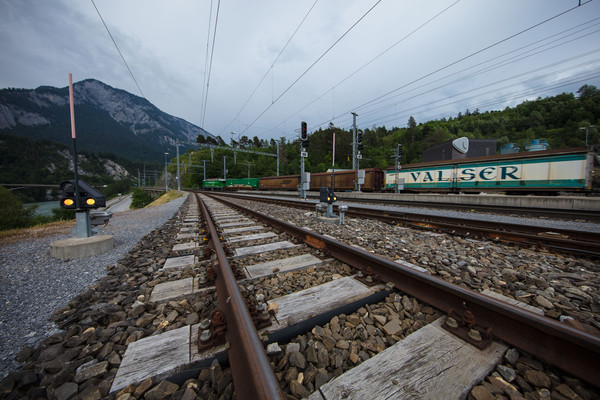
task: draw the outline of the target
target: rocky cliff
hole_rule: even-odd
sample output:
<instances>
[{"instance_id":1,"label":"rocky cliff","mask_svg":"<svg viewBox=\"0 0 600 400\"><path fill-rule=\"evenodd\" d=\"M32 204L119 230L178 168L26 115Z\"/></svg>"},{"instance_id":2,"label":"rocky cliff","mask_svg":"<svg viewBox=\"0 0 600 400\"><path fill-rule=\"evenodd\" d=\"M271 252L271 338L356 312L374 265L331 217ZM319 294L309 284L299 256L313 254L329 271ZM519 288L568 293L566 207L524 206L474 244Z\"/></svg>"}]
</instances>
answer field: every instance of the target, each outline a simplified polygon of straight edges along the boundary
<instances>
[{"instance_id":1,"label":"rocky cliff","mask_svg":"<svg viewBox=\"0 0 600 400\"><path fill-rule=\"evenodd\" d=\"M93 79L88 79L74 84L75 113L78 142L78 146L88 151L113 153L132 160L161 162L165 151L174 154L175 141L195 143L198 136L213 137L201 128L186 121L163 112L145 99L115 88ZM35 139L41 138L64 143L70 142L70 123L68 87L60 88L44 86L35 89L0 89L0 132Z\"/></svg>"}]
</instances>

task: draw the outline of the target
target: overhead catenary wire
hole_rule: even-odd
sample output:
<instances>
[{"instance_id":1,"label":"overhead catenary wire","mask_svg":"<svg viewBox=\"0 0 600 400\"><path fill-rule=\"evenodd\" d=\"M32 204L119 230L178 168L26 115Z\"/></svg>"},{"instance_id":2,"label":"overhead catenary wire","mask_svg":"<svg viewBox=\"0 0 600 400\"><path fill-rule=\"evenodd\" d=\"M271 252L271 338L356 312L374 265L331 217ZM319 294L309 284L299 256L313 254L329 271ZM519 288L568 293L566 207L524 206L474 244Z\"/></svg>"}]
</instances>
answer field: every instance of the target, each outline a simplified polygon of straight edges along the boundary
<instances>
[{"instance_id":1,"label":"overhead catenary wire","mask_svg":"<svg viewBox=\"0 0 600 400\"><path fill-rule=\"evenodd\" d=\"M264 81L268 75L273 69L275 65L296 34L300 28L304 23L311 12L319 0L315 0L310 8L300 22L277 56L271 64L271 65L254 89L248 97L243 105L232 120L222 129L220 133L223 133L239 116L243 111L254 95Z\"/></svg>"},{"instance_id":2,"label":"overhead catenary wire","mask_svg":"<svg viewBox=\"0 0 600 400\"><path fill-rule=\"evenodd\" d=\"M435 91L453 84L458 83L484 73L490 72L496 69L509 65L514 62L520 61L524 59L541 53L541 51L521 58L493 66L483 70L478 71L470 75L464 76L454 80L419 93L409 97L403 97L401 101L395 103L382 106L378 108L367 111L365 110L360 113L364 116L379 112L405 102ZM597 53L600 49L596 49L591 51L548 64L548 65L515 75L487 85L488 86L504 81L512 79L553 67ZM395 95L394 97L399 97L443 79L456 74L450 74L445 77ZM564 45L581 38L587 36L600 32L600 30L595 31L587 34L552 47L542 51L546 51ZM558 71L553 71L547 75L556 74L565 70ZM471 68L468 68L458 72L463 72Z\"/></svg>"},{"instance_id":3,"label":"overhead catenary wire","mask_svg":"<svg viewBox=\"0 0 600 400\"><path fill-rule=\"evenodd\" d=\"M527 32L566 14L573 11L578 8L591 2L593 0L588 0L555 15L507 37L480 49L470 54L460 58L448 64L411 81L399 87L366 102L358 106L350 108L350 109L333 118L334 120L342 116L349 115L350 112L360 109L372 103L388 96L402 89L436 74L488 50L512 39ZM317 126L321 126L327 124L333 120L329 119L316 125Z\"/></svg>"},{"instance_id":4,"label":"overhead catenary wire","mask_svg":"<svg viewBox=\"0 0 600 400\"><path fill-rule=\"evenodd\" d=\"M313 104L325 96L330 92L334 91L336 87L337 87L348 80L362 70L404 41L429 24L447 11L461 1L457 0L456 1L410 32L404 36L399 40L390 46L363 65L341 80L328 90L294 113L273 128L275 129L283 124L293 117Z\"/></svg>"},{"instance_id":5,"label":"overhead catenary wire","mask_svg":"<svg viewBox=\"0 0 600 400\"><path fill-rule=\"evenodd\" d=\"M452 84L461 82L506 66L525 59L570 43L599 32L599 30L585 34L534 53L534 51L570 36L597 25L597 23L579 31L569 34L550 43L545 44L529 50L530 54L525 52L474 72L469 75L464 75L459 78L410 97L404 97L401 102L403 102L448 86ZM557 35L552 35L546 38L510 51L482 62L421 85L396 94L394 96L371 104L366 107L371 107L377 104L386 102L397 97L403 96L416 90L444 80L472 69L503 57L553 37ZM394 103L379 108L375 110L367 111L363 109L361 115L369 114L373 112L394 106L400 103ZM574 59L570 58L549 65L549 66L558 65L561 63ZM596 51L580 54L578 57L584 57ZM595 21L600 17L584 23L586 24ZM573 29L572 28L558 34L561 34Z\"/></svg>"},{"instance_id":6,"label":"overhead catenary wire","mask_svg":"<svg viewBox=\"0 0 600 400\"><path fill-rule=\"evenodd\" d=\"M499 98L482 103L480 102L476 104L466 106L467 109L475 109L479 107L488 107L499 104L504 104L507 102L524 98L522 97L535 96L542 90L553 90L587 82L592 79L596 79L600 78L600 73L596 71L585 75L581 75L573 77L565 78L551 85L546 84L515 93ZM433 119L445 118L451 115L455 115L459 112L463 111L465 107L461 107L461 109L456 109L439 114ZM393 119L393 120L410 118L410 114L406 114L399 117ZM434 107L433 109L447 106L456 102L455 100L453 102ZM481 94L464 99L461 99L462 101L480 97ZM521 83L515 83L509 86L512 87L519 86ZM383 123L393 121L391 120L377 120ZM494 92L497 90L491 90L482 94L488 94Z\"/></svg>"},{"instance_id":7,"label":"overhead catenary wire","mask_svg":"<svg viewBox=\"0 0 600 400\"><path fill-rule=\"evenodd\" d=\"M132 71L124 57L115 40L110 31L101 14L94 1L95 0L90 0L93 5L103 24L107 32L118 52L121 58L139 91L143 98L147 100L136 79Z\"/></svg>"},{"instance_id":8,"label":"overhead catenary wire","mask_svg":"<svg viewBox=\"0 0 600 400\"><path fill-rule=\"evenodd\" d=\"M201 106L201 110L204 110L204 103L206 88L207 70L208 72L209 58L210 44L212 21L213 0L211 0L210 5L208 16L207 32L206 43L206 47L205 58L203 79L202 88ZM202 118L203 111L201 111L201 120Z\"/></svg>"},{"instance_id":9,"label":"overhead catenary wire","mask_svg":"<svg viewBox=\"0 0 600 400\"><path fill-rule=\"evenodd\" d=\"M218 23L220 6L221 1L218 0L216 13L215 18L215 23L213 35L212 40L212 46L209 65L207 78L206 81L206 90L204 102L203 107L201 122L202 127L204 127L208 98L210 84L210 80L214 53L216 39L216 35Z\"/></svg>"},{"instance_id":10,"label":"overhead catenary wire","mask_svg":"<svg viewBox=\"0 0 600 400\"><path fill-rule=\"evenodd\" d=\"M572 57L557 63L553 63L543 67L536 68L530 71L524 73L520 73L513 76L495 82L482 85L476 88L467 90L461 93L457 93L450 97L451 101L437 106L434 104L449 100L446 97L431 101L403 110L408 116L413 111L425 107L429 110L453 104L457 101L455 98L487 88L494 85L521 77L525 75L537 72L559 64L568 62L578 58L579 57ZM593 66L596 70L589 73L585 76L593 78L600 71L597 67L600 63L600 59L595 59L572 66L557 70L504 86L491 89L489 91L461 99L461 101L476 99L480 96L519 86L539 80L552 77L558 74L578 68ZM391 120L381 120L392 116L389 114L384 116L380 116L373 120L366 122L387 122ZM596 50L585 54L585 55L600 52L600 48ZM555 88L554 82L552 85L545 85L549 88ZM536 90L540 90L545 87L539 85ZM585 75L578 74L576 80ZM477 108L486 106L480 103ZM561 80L571 79L570 76ZM505 100L499 100L500 103Z\"/></svg>"},{"instance_id":11,"label":"overhead catenary wire","mask_svg":"<svg viewBox=\"0 0 600 400\"><path fill-rule=\"evenodd\" d=\"M291 85L286 89L276 98L272 102L265 110L258 115L253 122L246 126L242 133L246 132L255 122L259 119L299 81L331 50L357 25L383 0L379 0L368 10L341 36L320 56L303 72L293 81Z\"/></svg>"}]
</instances>

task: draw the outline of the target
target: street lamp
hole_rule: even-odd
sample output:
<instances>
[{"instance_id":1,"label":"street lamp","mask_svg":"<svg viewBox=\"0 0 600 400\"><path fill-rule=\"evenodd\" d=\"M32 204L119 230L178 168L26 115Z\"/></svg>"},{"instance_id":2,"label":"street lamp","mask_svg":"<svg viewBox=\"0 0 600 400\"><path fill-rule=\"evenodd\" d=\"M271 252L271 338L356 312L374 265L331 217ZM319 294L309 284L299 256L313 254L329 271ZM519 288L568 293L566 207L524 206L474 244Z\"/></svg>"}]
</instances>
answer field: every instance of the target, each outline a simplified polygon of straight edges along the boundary
<instances>
[{"instance_id":1,"label":"street lamp","mask_svg":"<svg viewBox=\"0 0 600 400\"><path fill-rule=\"evenodd\" d=\"M169 191L168 190L167 171L167 155L170 153L166 152L164 153L165 157L165 192Z\"/></svg>"},{"instance_id":2,"label":"street lamp","mask_svg":"<svg viewBox=\"0 0 600 400\"><path fill-rule=\"evenodd\" d=\"M234 164L236 164L237 166L236 154L234 142L235 140L234 138L237 133L233 131L230 132L232 136L231 137L232 145L234 156ZM238 144L237 142L237 147L239 147L239 134L237 138Z\"/></svg>"},{"instance_id":3,"label":"street lamp","mask_svg":"<svg viewBox=\"0 0 600 400\"><path fill-rule=\"evenodd\" d=\"M586 133L586 147L588 147L589 149L588 142L588 134L589 128L592 128L596 126L594 125L589 125L591 126L583 127L578 128L581 130L585 129Z\"/></svg>"}]
</instances>

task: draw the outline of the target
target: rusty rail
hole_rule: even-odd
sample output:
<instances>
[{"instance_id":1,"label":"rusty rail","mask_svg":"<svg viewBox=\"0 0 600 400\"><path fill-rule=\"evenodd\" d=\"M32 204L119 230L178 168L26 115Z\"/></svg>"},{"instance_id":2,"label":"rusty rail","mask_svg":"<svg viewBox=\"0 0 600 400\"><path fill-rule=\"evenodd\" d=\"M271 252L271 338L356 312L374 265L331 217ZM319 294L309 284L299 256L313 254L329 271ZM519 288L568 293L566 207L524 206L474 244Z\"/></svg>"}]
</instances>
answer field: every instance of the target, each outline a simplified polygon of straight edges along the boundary
<instances>
[{"instance_id":1,"label":"rusty rail","mask_svg":"<svg viewBox=\"0 0 600 400\"><path fill-rule=\"evenodd\" d=\"M210 245L215 251L217 259L215 284L220 307L224 312L226 323L226 337L229 344L228 352L236 395L237 399L284 399L285 397L281 391L262 344L231 269L224 251L219 241L219 236L208 211L202 199L198 196L199 203L206 222Z\"/></svg>"},{"instance_id":2,"label":"rusty rail","mask_svg":"<svg viewBox=\"0 0 600 400\"><path fill-rule=\"evenodd\" d=\"M259 212L247 209L223 199L218 200L223 202L287 233L297 239L323 251L349 265L364 271L369 268L384 280L394 283L396 288L447 313L460 313L471 312L479 326L491 327L493 336L531 354L541 360L596 386L600 380L600 369L597 364L600 357L600 339L585 332L572 328L554 320L536 314L418 271L310 231L279 220Z\"/></svg>"}]
</instances>

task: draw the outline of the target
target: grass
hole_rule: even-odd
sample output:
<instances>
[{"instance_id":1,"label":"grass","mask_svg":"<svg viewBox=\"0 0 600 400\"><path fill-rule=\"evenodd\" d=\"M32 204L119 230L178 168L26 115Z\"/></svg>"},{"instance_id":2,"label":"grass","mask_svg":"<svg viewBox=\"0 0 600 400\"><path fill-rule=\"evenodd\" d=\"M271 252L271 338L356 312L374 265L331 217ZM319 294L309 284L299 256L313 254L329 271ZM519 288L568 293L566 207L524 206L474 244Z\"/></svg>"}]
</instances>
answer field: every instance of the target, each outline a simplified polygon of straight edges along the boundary
<instances>
[{"instance_id":1,"label":"grass","mask_svg":"<svg viewBox=\"0 0 600 400\"><path fill-rule=\"evenodd\" d=\"M37 225L33 227L26 228L12 229L0 232L0 243L3 245L13 244L21 240L44 237L57 234L68 234L75 225L75 220L65 220Z\"/></svg>"},{"instance_id":2,"label":"grass","mask_svg":"<svg viewBox=\"0 0 600 400\"><path fill-rule=\"evenodd\" d=\"M163 194L151 203L146 206L147 207L151 207L160 205L165 204L177 198L183 196L177 194L177 190L176 192L174 189Z\"/></svg>"}]
</instances>

